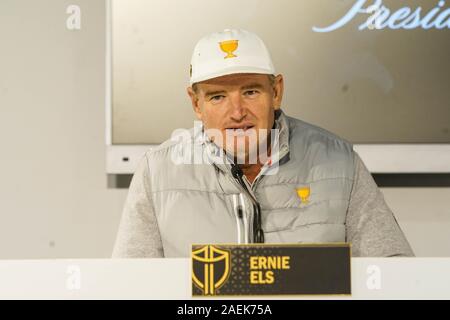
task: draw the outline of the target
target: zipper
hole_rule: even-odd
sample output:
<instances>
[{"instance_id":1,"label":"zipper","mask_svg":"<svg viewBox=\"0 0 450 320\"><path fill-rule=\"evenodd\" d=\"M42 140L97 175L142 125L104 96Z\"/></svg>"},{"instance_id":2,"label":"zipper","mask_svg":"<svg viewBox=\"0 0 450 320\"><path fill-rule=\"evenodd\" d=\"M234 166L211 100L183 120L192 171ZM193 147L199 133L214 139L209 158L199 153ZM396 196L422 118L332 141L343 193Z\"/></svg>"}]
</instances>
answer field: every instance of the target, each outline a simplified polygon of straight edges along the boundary
<instances>
[{"instance_id":1,"label":"zipper","mask_svg":"<svg viewBox=\"0 0 450 320\"><path fill-rule=\"evenodd\" d=\"M245 244L252 243L253 235L253 231L251 227L249 227L253 225L253 218L254 214L253 209L247 211L247 207L245 198L247 198L247 195L244 195L245 191L243 190L244 186L234 180L236 179L229 177L233 182L241 191L239 194L233 194L234 213L235 213L237 227L238 229L238 244L243 243Z\"/></svg>"},{"instance_id":2,"label":"zipper","mask_svg":"<svg viewBox=\"0 0 450 320\"><path fill-rule=\"evenodd\" d=\"M235 215L237 230L237 237L238 235L237 242L239 244L243 244L241 243L247 244L248 242L248 227L247 218L245 214L244 213L244 205L241 198L242 194L236 195L238 194L233 194L233 207Z\"/></svg>"},{"instance_id":3,"label":"zipper","mask_svg":"<svg viewBox=\"0 0 450 320\"><path fill-rule=\"evenodd\" d=\"M252 209L251 222L251 228L247 228L251 230L251 242L260 243L264 243L264 233L262 229L261 215L261 211L260 206L255 196L249 187L248 181L242 171L237 165L232 167L231 172L234 179L240 186L251 200L253 211Z\"/></svg>"},{"instance_id":4,"label":"zipper","mask_svg":"<svg viewBox=\"0 0 450 320\"><path fill-rule=\"evenodd\" d=\"M241 210L241 214L244 227L244 243L247 244L251 242L250 239L252 239L252 234L251 229L249 226L249 219L251 222L252 215L247 214L247 211L245 210ZM246 207L244 197L242 193L239 194L240 201L242 205L241 206L242 209Z\"/></svg>"},{"instance_id":5,"label":"zipper","mask_svg":"<svg viewBox=\"0 0 450 320\"><path fill-rule=\"evenodd\" d=\"M237 182L237 184L248 196L252 198L252 214L253 215L249 216L250 224L245 219L247 215L243 215L244 219L244 225L245 231L250 230L250 239L245 236L245 240L246 239L252 240L249 242L264 243L264 232L262 228L262 214L260 206L254 192L258 183L263 175L270 167L265 164L251 185L247 178L239 167L233 167L233 164L231 170L235 186ZM283 146L282 151L278 153L277 163L287 154L287 148ZM245 204L242 193L240 195L241 201ZM250 229L249 225L252 226ZM234 170L237 168L239 170Z\"/></svg>"}]
</instances>

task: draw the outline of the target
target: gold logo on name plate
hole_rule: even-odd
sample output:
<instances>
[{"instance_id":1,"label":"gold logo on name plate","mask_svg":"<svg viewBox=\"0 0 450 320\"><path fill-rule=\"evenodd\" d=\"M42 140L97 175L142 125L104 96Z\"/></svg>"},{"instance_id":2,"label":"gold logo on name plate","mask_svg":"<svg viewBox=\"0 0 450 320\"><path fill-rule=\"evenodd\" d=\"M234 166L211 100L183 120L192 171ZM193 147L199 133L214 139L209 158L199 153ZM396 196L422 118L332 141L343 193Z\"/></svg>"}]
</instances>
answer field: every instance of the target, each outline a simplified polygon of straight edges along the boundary
<instances>
[{"instance_id":1,"label":"gold logo on name plate","mask_svg":"<svg viewBox=\"0 0 450 320\"><path fill-rule=\"evenodd\" d=\"M223 250L211 245L206 245L198 249L192 251L192 279L195 285L200 289L201 289L204 295L215 295L216 290L220 288L226 281L231 271L230 264L230 252L226 250Z\"/></svg>"}]
</instances>

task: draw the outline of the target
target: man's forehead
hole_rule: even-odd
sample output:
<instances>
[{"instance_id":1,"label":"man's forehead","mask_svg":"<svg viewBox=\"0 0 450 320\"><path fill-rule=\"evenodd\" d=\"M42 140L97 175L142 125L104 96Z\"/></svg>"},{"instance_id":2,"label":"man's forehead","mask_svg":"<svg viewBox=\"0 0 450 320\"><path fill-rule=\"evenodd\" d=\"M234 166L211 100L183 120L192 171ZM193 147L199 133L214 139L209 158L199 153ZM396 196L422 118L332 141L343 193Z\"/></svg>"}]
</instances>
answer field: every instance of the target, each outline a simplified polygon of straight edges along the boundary
<instances>
[{"instance_id":1,"label":"man's forehead","mask_svg":"<svg viewBox=\"0 0 450 320\"><path fill-rule=\"evenodd\" d=\"M259 84L263 85L270 82L267 74L244 73L246 74L232 74L214 78L198 83L201 87L209 88L215 86L245 86L251 84Z\"/></svg>"}]
</instances>

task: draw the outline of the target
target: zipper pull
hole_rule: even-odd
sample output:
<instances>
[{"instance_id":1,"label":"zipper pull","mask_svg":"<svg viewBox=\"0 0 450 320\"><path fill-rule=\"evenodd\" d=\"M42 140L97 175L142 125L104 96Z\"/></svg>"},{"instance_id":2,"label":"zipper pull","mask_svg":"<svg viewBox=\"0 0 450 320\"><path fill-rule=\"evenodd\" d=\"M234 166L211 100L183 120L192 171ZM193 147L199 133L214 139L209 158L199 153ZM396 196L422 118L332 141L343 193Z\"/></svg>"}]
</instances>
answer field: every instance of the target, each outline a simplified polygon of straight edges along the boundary
<instances>
[{"instance_id":1,"label":"zipper pull","mask_svg":"<svg viewBox=\"0 0 450 320\"><path fill-rule=\"evenodd\" d=\"M243 211L241 206L238 206L237 209L238 218L241 219L243 219Z\"/></svg>"}]
</instances>

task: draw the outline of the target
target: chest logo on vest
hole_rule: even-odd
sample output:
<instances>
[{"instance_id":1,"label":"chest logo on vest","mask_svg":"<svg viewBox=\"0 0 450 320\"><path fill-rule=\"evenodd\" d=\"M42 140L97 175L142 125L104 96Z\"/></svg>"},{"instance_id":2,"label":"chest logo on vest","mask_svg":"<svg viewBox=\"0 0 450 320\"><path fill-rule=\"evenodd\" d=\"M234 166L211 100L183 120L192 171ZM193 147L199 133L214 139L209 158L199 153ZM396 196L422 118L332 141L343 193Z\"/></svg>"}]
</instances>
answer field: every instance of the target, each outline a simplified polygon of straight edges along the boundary
<instances>
[{"instance_id":1,"label":"chest logo on vest","mask_svg":"<svg viewBox=\"0 0 450 320\"><path fill-rule=\"evenodd\" d=\"M296 189L298 197L300 198L301 202L305 204L309 202L310 191L310 187L301 187Z\"/></svg>"}]
</instances>

